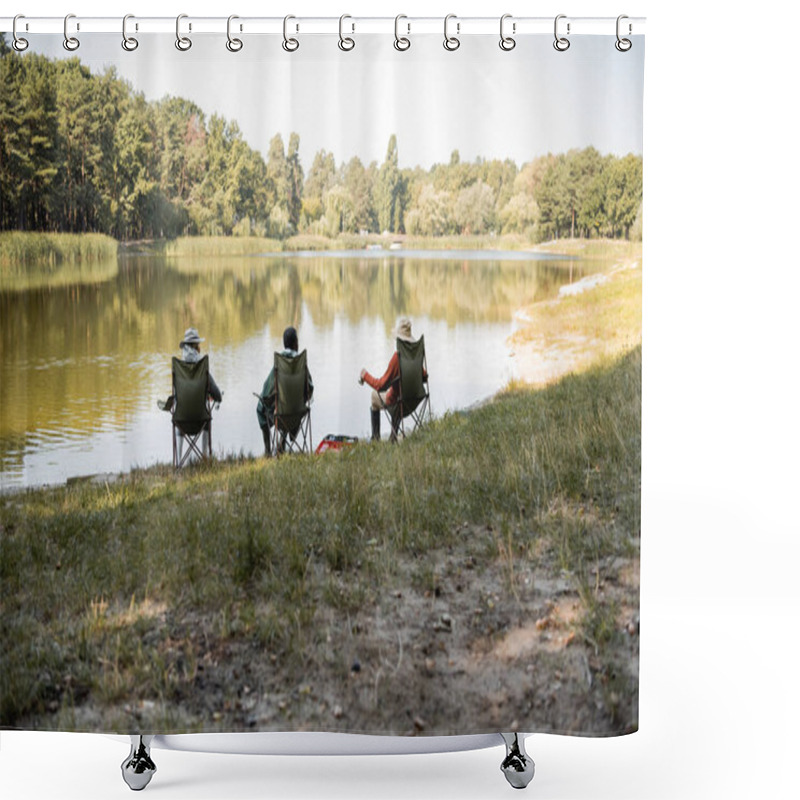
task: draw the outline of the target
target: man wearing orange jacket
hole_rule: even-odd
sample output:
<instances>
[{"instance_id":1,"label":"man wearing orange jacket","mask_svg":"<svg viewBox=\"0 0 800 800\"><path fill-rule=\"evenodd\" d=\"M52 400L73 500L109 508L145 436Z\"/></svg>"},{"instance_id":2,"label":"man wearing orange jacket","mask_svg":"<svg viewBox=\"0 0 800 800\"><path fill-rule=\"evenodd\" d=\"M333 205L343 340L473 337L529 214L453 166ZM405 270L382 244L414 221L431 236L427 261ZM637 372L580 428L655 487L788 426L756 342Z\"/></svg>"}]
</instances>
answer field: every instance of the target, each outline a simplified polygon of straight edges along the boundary
<instances>
[{"instance_id":1,"label":"man wearing orange jacket","mask_svg":"<svg viewBox=\"0 0 800 800\"><path fill-rule=\"evenodd\" d=\"M359 384L365 383L372 387L370 412L371 411L372 440L380 440L380 422L381 412L384 408L392 406L397 401L399 379L400 375L398 354L395 350L384 373L381 377L376 377L370 374L366 369L362 368L360 372ZM408 317L403 316L398 318L393 333L395 337L410 342L416 341L412 338L411 322ZM391 439L396 439L396 424L393 419Z\"/></svg>"}]
</instances>

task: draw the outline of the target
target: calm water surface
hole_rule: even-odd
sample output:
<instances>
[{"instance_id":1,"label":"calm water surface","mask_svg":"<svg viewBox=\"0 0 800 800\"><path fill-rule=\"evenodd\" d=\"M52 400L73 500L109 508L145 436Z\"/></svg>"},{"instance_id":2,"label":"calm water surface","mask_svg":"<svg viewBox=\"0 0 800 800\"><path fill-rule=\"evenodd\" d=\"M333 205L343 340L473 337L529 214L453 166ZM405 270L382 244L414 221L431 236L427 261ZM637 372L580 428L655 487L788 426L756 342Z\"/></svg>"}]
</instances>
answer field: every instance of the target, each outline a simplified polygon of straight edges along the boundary
<instances>
[{"instance_id":1,"label":"calm water surface","mask_svg":"<svg viewBox=\"0 0 800 800\"><path fill-rule=\"evenodd\" d=\"M212 423L215 454L262 454L263 447L252 392L259 392L287 324L295 324L316 386L311 427L314 447L326 433L369 435L369 389L356 384L361 366L381 375L393 351L392 327L398 314L411 316L415 336L425 334L433 414L466 407L494 393L513 377L507 339L514 330L513 313L520 306L558 294L558 287L585 274L576 262L538 254L468 251L379 253L355 252L258 257L204 258L121 257L117 264L99 266L95 275L32 277L29 284L0 291L0 489L64 482L68 478L172 461L170 417L155 405L170 392L170 363L186 326L195 325L205 339L203 351L209 353L211 372L225 395Z\"/></svg>"}]
</instances>

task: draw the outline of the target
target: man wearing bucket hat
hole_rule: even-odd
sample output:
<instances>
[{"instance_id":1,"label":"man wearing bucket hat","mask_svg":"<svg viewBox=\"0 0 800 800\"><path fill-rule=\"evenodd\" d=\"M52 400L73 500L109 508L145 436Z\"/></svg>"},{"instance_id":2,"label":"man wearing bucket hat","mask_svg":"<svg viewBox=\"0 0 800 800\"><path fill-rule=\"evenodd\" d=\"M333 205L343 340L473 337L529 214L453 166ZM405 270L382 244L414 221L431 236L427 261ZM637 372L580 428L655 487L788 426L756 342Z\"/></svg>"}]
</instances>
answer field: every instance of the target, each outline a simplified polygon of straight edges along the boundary
<instances>
[{"instance_id":1,"label":"man wearing bucket hat","mask_svg":"<svg viewBox=\"0 0 800 800\"><path fill-rule=\"evenodd\" d=\"M397 387L400 375L400 365L398 353L394 351L384 374L377 378L373 376L363 367L360 372L359 384L367 384L372 387L370 410L371 416L372 440L380 440L380 428L381 412L385 407L393 405L397 398ZM408 317L402 316L397 319L393 332L394 338L412 342L416 341L412 338L411 321ZM396 432L392 430L392 438L396 437Z\"/></svg>"},{"instance_id":2,"label":"man wearing bucket hat","mask_svg":"<svg viewBox=\"0 0 800 800\"><path fill-rule=\"evenodd\" d=\"M200 337L196 328L190 326L185 332L179 346L181 353L180 359L187 363L197 363L200 359L200 343L205 340ZM208 394L217 404L222 402L222 393L209 371L208 376ZM157 400L158 407L165 411L171 411L174 401L174 395L170 395L166 401ZM205 453L209 450L208 439L208 431L204 430L202 437L202 449ZM182 457L183 443L183 433L178 433L179 461Z\"/></svg>"},{"instance_id":3,"label":"man wearing bucket hat","mask_svg":"<svg viewBox=\"0 0 800 800\"><path fill-rule=\"evenodd\" d=\"M187 328L179 345L181 352L181 359L187 363L196 363L200 358L200 345L205 339L200 337L197 329L192 327ZM208 378L209 390L209 395L216 403L221 403L222 399L222 394L219 388L209 372Z\"/></svg>"}]
</instances>

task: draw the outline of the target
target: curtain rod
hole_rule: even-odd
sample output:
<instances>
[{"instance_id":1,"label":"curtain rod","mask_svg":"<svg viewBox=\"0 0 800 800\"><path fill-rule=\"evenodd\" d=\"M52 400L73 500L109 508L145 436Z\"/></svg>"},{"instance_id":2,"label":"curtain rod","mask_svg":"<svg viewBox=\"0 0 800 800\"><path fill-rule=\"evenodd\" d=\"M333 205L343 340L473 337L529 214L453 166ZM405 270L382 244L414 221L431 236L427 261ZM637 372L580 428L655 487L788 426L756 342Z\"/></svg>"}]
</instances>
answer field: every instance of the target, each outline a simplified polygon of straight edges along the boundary
<instances>
[{"instance_id":1,"label":"curtain rod","mask_svg":"<svg viewBox=\"0 0 800 800\"><path fill-rule=\"evenodd\" d=\"M365 17L345 15L341 19L337 17L233 17L230 24L237 33L283 35L287 19L292 34L338 34L343 30L346 34L373 33L394 34L397 29L404 35L443 33L445 21L443 17ZM620 24L621 35L627 36L645 33L645 18L623 16L618 24L618 18L559 16L557 23L555 17L516 17L505 14L504 31L507 35L553 34L556 23L560 35L615 35ZM68 23L70 35L92 33L122 33L123 17L84 17L69 14ZM500 17L460 17L451 14L448 31L456 35L496 34L500 32ZM67 22L64 17L41 17L18 15L16 29L18 35L64 33ZM226 17L204 17L180 15L181 34L227 34L230 20ZM127 21L127 33L176 33L176 17L138 17L132 14ZM14 27L14 17L3 15L0 19L0 32L11 33Z\"/></svg>"}]
</instances>

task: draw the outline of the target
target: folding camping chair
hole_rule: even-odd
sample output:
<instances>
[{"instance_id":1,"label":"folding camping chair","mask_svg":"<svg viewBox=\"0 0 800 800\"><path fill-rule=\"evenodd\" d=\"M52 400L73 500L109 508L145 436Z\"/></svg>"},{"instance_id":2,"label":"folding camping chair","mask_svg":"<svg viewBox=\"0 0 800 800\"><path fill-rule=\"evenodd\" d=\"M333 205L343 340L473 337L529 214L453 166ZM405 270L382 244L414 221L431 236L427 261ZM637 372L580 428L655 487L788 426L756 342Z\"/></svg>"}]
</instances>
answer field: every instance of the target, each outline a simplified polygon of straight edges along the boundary
<instances>
[{"instance_id":1,"label":"folding camping chair","mask_svg":"<svg viewBox=\"0 0 800 800\"><path fill-rule=\"evenodd\" d=\"M203 461L211 459L211 427L212 419L209 395L209 378L208 357L204 356L196 362L190 364L176 357L172 357L173 402L171 410L172 414L173 464L176 469L184 466L193 455ZM180 439L186 447L179 447Z\"/></svg>"},{"instance_id":2,"label":"folding camping chair","mask_svg":"<svg viewBox=\"0 0 800 800\"><path fill-rule=\"evenodd\" d=\"M275 391L275 410L271 441L272 454L277 455L287 452L312 452L311 427L311 416L309 402L309 375L307 367L307 354L304 350L296 356L292 357L275 352L274 357Z\"/></svg>"},{"instance_id":3,"label":"folding camping chair","mask_svg":"<svg viewBox=\"0 0 800 800\"><path fill-rule=\"evenodd\" d=\"M391 440L396 442L398 430L403 439L406 435L406 419L410 418L412 424L408 433L412 433L418 427L431 417L424 335L413 342L398 338L396 344L399 361L399 379L397 387L397 400L392 404L383 407L391 423Z\"/></svg>"}]
</instances>

